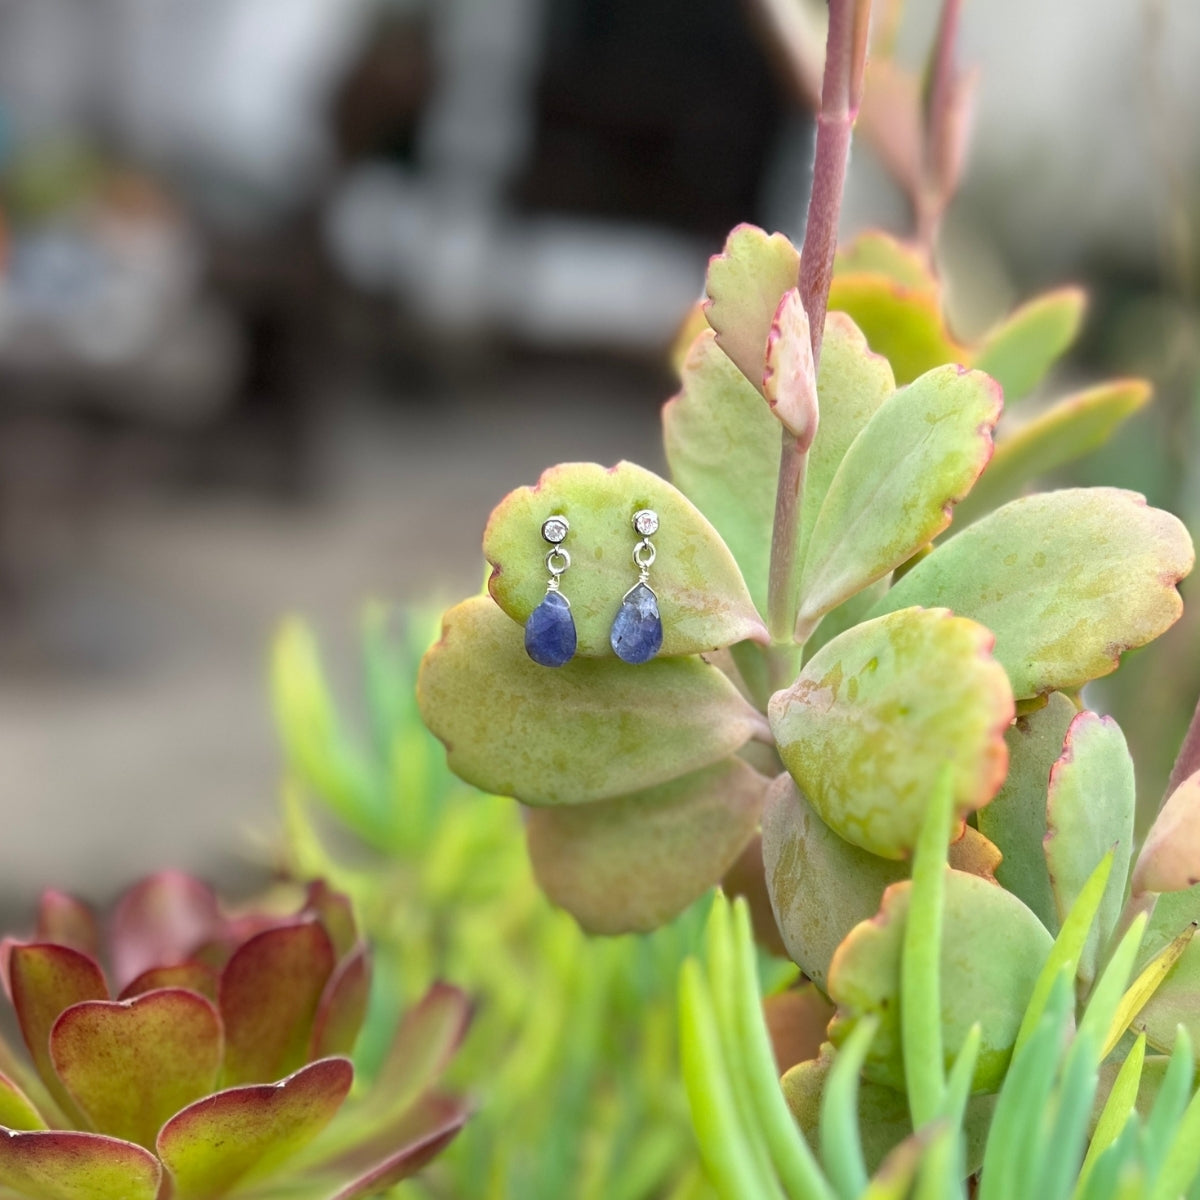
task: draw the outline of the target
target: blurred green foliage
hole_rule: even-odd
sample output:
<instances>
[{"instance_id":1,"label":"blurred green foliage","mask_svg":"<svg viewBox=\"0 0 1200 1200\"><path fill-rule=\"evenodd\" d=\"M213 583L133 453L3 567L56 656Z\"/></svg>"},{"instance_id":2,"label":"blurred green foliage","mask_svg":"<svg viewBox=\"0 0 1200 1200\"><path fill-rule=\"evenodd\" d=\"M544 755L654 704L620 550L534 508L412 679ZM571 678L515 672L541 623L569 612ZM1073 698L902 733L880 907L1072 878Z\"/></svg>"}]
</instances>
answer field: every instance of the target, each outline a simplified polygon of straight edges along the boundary
<instances>
[{"instance_id":1,"label":"blurred green foliage","mask_svg":"<svg viewBox=\"0 0 1200 1200\"><path fill-rule=\"evenodd\" d=\"M272 674L275 714L285 751L286 867L301 881L321 877L352 896L375 953L375 989L355 1060L365 1078L376 1068L398 1007L420 996L434 979L453 981L477 1001L475 1021L448 1081L478 1098L478 1110L449 1151L420 1177L397 1188L398 1196L598 1200L699 1200L712 1195L696 1160L678 1064L674 992L679 966L699 942L707 901L651 936L588 940L569 915L550 906L531 877L517 806L467 787L447 771L443 749L421 725L413 693L417 664L432 635L434 622L415 617L392 632L386 609L372 605L361 623L366 703L363 737L358 736L329 692L312 631L297 619L286 622L275 643Z\"/></svg>"}]
</instances>

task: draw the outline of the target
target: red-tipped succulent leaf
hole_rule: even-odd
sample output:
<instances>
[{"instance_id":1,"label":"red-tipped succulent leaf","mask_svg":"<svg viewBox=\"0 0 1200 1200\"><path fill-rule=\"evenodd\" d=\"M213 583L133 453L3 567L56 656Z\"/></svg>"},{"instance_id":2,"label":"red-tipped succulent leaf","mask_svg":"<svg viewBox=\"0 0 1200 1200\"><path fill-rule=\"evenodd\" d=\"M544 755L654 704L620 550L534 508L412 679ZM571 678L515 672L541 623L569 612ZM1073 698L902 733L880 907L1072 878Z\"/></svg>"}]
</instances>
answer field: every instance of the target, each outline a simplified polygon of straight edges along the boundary
<instances>
[{"instance_id":1,"label":"red-tipped succulent leaf","mask_svg":"<svg viewBox=\"0 0 1200 1200\"><path fill-rule=\"evenodd\" d=\"M376 1091L342 1110L355 1076L349 1057L367 1008L371 970L349 900L320 882L310 885L299 913L224 915L212 890L179 872L163 872L132 887L114 908L107 947L88 906L62 892L46 892L39 907L36 939L0 941L0 975L10 996L36 1075L0 1042L0 1197L66 1200L219 1200L234 1189L279 1176L290 1197L367 1196L414 1172L453 1138L467 1117L467 1105L431 1090L466 1029L470 1006L458 990L439 984L402 1022Z\"/></svg>"}]
</instances>

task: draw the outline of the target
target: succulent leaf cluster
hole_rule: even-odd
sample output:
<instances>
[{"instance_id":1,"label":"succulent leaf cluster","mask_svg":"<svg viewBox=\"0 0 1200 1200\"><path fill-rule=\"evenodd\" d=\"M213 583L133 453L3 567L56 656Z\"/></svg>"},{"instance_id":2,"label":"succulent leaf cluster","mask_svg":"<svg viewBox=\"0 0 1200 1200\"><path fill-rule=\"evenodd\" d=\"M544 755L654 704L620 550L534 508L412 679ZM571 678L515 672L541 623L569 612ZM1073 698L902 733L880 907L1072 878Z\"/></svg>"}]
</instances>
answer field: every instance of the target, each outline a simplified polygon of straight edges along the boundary
<instances>
[{"instance_id":1,"label":"succulent leaf cluster","mask_svg":"<svg viewBox=\"0 0 1200 1200\"><path fill-rule=\"evenodd\" d=\"M635 465L560 464L498 505L484 535L489 591L450 609L417 686L421 713L461 778L526 805L529 854L545 892L595 933L654 929L733 869L759 915L770 908L787 951L835 1013L827 1036L843 1048L866 1020L880 1024L861 1060L866 1080L895 1092L907 1078L894 1026L910 867L936 782L945 776L952 816L944 915L943 1041L952 1062L982 1016L971 1091L993 1092L1003 1080L1030 992L1070 909L1105 853L1116 846L1115 865L1076 975L1085 997L1132 912L1153 907L1153 890L1197 878L1193 839L1174 866L1142 867L1126 908L1133 843L1133 770L1120 728L1083 708L1080 689L1173 625L1182 610L1176 586L1194 565L1192 541L1179 521L1130 491L1104 487L1030 492L1034 480L1097 447L1149 398L1145 383L1122 379L1046 402L1044 380L1079 328L1084 298L1071 288L1021 306L973 345L948 331L939 282L907 247L881 234L866 235L840 252L818 361L805 350L810 328L796 289L800 253L783 236L740 225L710 265L707 292L679 361L680 391L663 409L664 441L671 483ZM553 511L569 517L574 541L570 596L580 637L576 660L551 672L524 656L521 628L542 592L538 523ZM642 667L619 662L607 647L607 626L629 581L628 514L644 506L661 512L655 580L665 633L662 655ZM1169 1052L1182 1005L1192 1014L1189 952L1143 1011L1151 1044ZM1146 942L1151 955L1178 937L1200 899L1159 905ZM1162 819L1192 828L1181 800ZM1168 837L1146 851L1164 865Z\"/></svg>"},{"instance_id":2,"label":"succulent leaf cluster","mask_svg":"<svg viewBox=\"0 0 1200 1200\"><path fill-rule=\"evenodd\" d=\"M318 882L308 888L299 912L225 914L210 888L183 874L164 871L126 891L112 914L107 940L90 909L65 893L49 891L42 898L34 937L0 942L0 967L31 1062L0 1043L0 1196L51 1200L198 1200L275 1195L344 1200L375 1195L422 1166L456 1135L468 1115L462 1101L431 1089L465 1031L469 1013L462 993L438 985L403 1019L373 1092L349 1099L355 1076L350 1056L367 1006L371 969L348 899Z\"/></svg>"}]
</instances>

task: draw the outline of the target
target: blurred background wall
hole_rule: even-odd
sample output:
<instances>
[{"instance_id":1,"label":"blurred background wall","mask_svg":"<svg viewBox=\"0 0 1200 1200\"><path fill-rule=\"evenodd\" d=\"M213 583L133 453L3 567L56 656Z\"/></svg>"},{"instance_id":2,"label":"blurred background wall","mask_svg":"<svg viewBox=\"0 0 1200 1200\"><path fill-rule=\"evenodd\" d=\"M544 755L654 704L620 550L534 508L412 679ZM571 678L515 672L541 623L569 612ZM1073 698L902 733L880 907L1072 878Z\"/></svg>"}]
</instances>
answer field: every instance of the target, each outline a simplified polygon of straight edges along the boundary
<instances>
[{"instance_id":1,"label":"blurred background wall","mask_svg":"<svg viewBox=\"0 0 1200 1200\"><path fill-rule=\"evenodd\" d=\"M673 390L665 352L728 228L742 219L801 234L812 123L750 0L0 0L0 907L25 904L39 886L58 883L104 900L127 878L169 861L236 883L250 872L238 827L271 828L277 771L262 673L267 643L280 613L308 613L349 663L357 608L366 596L425 603L478 586L482 522L501 495L557 460L635 458L657 469L657 407ZM973 153L942 244L961 330L972 333L1035 288L1078 278L1095 291L1091 318L1072 371L1149 374L1160 385L1157 408L1081 476L1133 485L1198 526L1196 232L1200 209L1200 8L1189 0L973 0L964 13L963 58L981 70ZM1193 623L1131 665L1128 685L1099 688L1160 780L1199 677ZM910 217L879 165L861 148L853 159L845 229L878 222L904 234ZM937 11L933 0L909 0L902 25L902 54L919 63Z\"/></svg>"}]
</instances>

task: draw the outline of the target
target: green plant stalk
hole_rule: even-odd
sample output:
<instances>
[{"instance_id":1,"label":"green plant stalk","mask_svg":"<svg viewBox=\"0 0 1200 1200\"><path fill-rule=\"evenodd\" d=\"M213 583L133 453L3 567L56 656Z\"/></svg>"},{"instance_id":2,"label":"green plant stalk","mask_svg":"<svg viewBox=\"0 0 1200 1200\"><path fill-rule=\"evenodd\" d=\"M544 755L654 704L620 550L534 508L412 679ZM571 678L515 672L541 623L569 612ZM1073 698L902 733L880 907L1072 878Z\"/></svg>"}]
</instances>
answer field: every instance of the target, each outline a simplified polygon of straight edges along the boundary
<instances>
[{"instance_id":1,"label":"green plant stalk","mask_svg":"<svg viewBox=\"0 0 1200 1200\"><path fill-rule=\"evenodd\" d=\"M1082 1166L1074 1195L1079 1200L1085 1195L1088 1180L1101 1154L1117 1140L1134 1110L1145 1057L1146 1039L1143 1033L1136 1040L1129 1054L1122 1064L1098 1120Z\"/></svg>"},{"instance_id":2,"label":"green plant stalk","mask_svg":"<svg viewBox=\"0 0 1200 1200\"><path fill-rule=\"evenodd\" d=\"M836 1055L822 1096L819 1128L822 1162L841 1200L855 1200L868 1186L868 1174L863 1155L859 1128L858 1107L859 1079L870 1046L878 1027L878 1018L873 1016L858 1024Z\"/></svg>"},{"instance_id":3,"label":"green plant stalk","mask_svg":"<svg viewBox=\"0 0 1200 1200\"><path fill-rule=\"evenodd\" d=\"M798 283L799 294L810 325L814 375L819 367L827 305L837 245L838 225L853 126L861 102L871 0L831 0L821 107L818 115L813 177ZM798 601L799 569L797 547L801 501L809 447L806 439L799 439L785 430L782 437L768 583L768 626L773 640L791 640Z\"/></svg>"}]
</instances>

